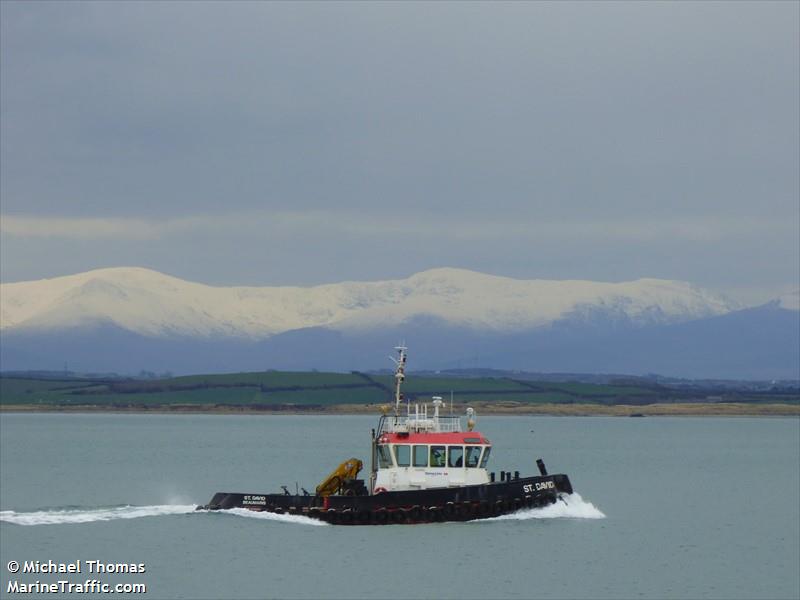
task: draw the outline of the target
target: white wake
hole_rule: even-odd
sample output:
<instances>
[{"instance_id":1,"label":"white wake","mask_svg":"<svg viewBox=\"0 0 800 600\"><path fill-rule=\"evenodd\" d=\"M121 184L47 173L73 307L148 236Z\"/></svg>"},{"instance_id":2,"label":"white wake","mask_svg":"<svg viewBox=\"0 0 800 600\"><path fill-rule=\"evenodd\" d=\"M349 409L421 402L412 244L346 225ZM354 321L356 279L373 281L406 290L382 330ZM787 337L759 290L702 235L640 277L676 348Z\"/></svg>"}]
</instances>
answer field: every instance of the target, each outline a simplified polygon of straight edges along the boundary
<instances>
[{"instance_id":1,"label":"white wake","mask_svg":"<svg viewBox=\"0 0 800 600\"><path fill-rule=\"evenodd\" d=\"M26 526L41 525L72 524L79 524L103 521L172 515L190 514L196 512L196 505L171 505L135 506L126 506L90 509L58 509L28 512L19 512L11 510L0 511L0 521ZM255 512L247 509L236 508L218 512L223 514L281 522L309 525L328 526L325 522L298 515L278 514L263 512ZM209 513L212 511L199 511L203 513Z\"/></svg>"},{"instance_id":2,"label":"white wake","mask_svg":"<svg viewBox=\"0 0 800 600\"><path fill-rule=\"evenodd\" d=\"M89 523L99 521L105 521L167 515L186 514L194 512L197 505L155 505L151 506L126 506L92 509L73 509L51 510L30 512L0 511L0 521L29 526L36 525L69 524Z\"/></svg>"},{"instance_id":3,"label":"white wake","mask_svg":"<svg viewBox=\"0 0 800 600\"><path fill-rule=\"evenodd\" d=\"M510 514L503 515L485 520L489 521L512 520L548 519L561 518L588 519L604 519L606 515L591 503L584 500L577 492L569 495L565 494L562 495L563 500L559 500L554 504L539 508L523 509Z\"/></svg>"},{"instance_id":4,"label":"white wake","mask_svg":"<svg viewBox=\"0 0 800 600\"><path fill-rule=\"evenodd\" d=\"M233 509L222 510L218 513L250 518L290 523L318 526L328 526L329 524L323 521L299 515L279 514L262 511L253 511L248 509L238 508L231 508Z\"/></svg>"}]
</instances>

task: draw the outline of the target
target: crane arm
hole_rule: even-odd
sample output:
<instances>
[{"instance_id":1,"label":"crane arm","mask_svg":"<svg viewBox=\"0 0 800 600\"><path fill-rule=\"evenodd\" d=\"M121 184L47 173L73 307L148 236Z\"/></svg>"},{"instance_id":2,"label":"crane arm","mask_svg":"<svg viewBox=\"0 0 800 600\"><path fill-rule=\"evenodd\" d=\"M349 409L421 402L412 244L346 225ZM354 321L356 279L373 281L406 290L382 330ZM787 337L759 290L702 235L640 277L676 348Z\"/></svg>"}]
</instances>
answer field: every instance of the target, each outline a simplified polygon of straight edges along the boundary
<instances>
[{"instance_id":1,"label":"crane arm","mask_svg":"<svg viewBox=\"0 0 800 600\"><path fill-rule=\"evenodd\" d=\"M316 493L318 496L325 497L333 495L340 491L345 481L355 479L363 466L362 460L352 458L343 462L326 477L316 488Z\"/></svg>"}]
</instances>

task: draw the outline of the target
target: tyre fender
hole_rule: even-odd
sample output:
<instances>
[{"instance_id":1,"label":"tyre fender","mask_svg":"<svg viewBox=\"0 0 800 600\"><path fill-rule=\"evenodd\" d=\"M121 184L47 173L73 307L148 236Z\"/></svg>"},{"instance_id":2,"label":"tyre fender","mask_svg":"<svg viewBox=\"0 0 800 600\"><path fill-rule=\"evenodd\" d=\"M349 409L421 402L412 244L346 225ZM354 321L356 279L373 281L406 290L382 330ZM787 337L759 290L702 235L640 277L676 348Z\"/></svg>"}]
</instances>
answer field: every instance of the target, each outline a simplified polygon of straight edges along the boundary
<instances>
[{"instance_id":1,"label":"tyre fender","mask_svg":"<svg viewBox=\"0 0 800 600\"><path fill-rule=\"evenodd\" d=\"M379 509L373 513L372 518L373 522L377 524L385 524L388 519L388 512L384 509Z\"/></svg>"},{"instance_id":2,"label":"tyre fender","mask_svg":"<svg viewBox=\"0 0 800 600\"><path fill-rule=\"evenodd\" d=\"M416 505L409 510L408 514L409 520L414 521L419 521L422 516L422 510L420 506Z\"/></svg>"}]
</instances>

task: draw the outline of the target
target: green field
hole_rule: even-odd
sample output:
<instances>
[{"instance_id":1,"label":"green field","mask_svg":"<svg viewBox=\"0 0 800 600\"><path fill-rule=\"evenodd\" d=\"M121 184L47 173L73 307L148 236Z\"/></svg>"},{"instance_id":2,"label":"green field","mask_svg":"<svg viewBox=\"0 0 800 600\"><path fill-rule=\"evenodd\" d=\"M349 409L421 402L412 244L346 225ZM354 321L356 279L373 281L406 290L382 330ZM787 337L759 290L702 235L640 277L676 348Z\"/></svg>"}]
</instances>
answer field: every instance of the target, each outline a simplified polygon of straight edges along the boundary
<instances>
[{"instance_id":1,"label":"green field","mask_svg":"<svg viewBox=\"0 0 800 600\"><path fill-rule=\"evenodd\" d=\"M450 391L457 393L466 391L471 392L514 391L525 392L530 389L512 380L504 378L421 378L410 376L403 385L404 391L409 394L422 395L449 395ZM387 375L370 377L375 381L389 388L394 387L394 377Z\"/></svg>"},{"instance_id":2,"label":"green field","mask_svg":"<svg viewBox=\"0 0 800 600\"><path fill-rule=\"evenodd\" d=\"M267 371L269 372L216 375L199 375L159 379L92 379L66 378L57 380L0 376L0 406L73 407L78 406L144 408L186 406L275 408L328 407L338 405L370 405L391 403L394 377L386 375ZM415 377L411 374L403 388L408 399L424 401L437 394L448 401L452 392L457 403L481 403L637 405L686 402L709 402L705 395L656 386L591 384L587 383L521 381L503 377L466 378L446 377ZM714 398L714 402L777 403L797 405L800 401L798 394L744 393L735 392Z\"/></svg>"},{"instance_id":3,"label":"green field","mask_svg":"<svg viewBox=\"0 0 800 600\"><path fill-rule=\"evenodd\" d=\"M243 384L262 385L268 387L320 387L328 385L337 385L364 384L365 380L358 375L350 374L315 372L294 372L268 371L264 372L212 375L198 375L178 377L166 380L161 380L174 384L199 384L220 385Z\"/></svg>"}]
</instances>

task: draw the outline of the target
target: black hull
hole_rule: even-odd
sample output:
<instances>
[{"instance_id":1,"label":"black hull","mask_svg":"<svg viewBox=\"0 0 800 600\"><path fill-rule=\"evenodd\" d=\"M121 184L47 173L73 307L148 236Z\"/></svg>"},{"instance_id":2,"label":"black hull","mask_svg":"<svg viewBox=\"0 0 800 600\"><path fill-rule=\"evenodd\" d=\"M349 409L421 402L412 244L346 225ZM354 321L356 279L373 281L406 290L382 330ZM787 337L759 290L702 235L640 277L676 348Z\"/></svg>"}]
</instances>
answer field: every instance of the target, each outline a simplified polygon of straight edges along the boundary
<instances>
[{"instance_id":1,"label":"black hull","mask_svg":"<svg viewBox=\"0 0 800 600\"><path fill-rule=\"evenodd\" d=\"M357 525L449 521L465 521L508 514L523 508L539 507L557 502L559 494L572 494L572 485L565 474L521 478L479 485L389 492L372 495L323 497L312 495L217 493L207 505L197 508L208 510L222 510L238 508L282 514L302 515L335 524Z\"/></svg>"}]
</instances>

